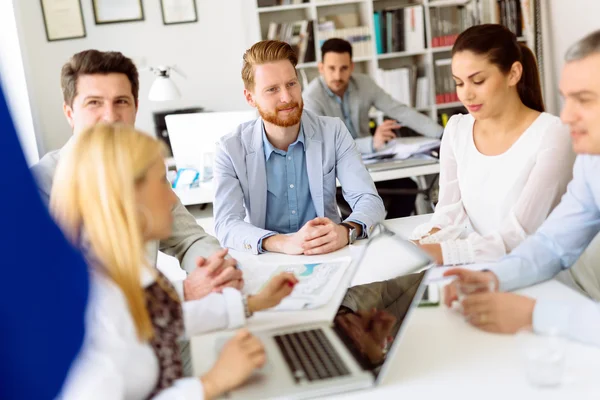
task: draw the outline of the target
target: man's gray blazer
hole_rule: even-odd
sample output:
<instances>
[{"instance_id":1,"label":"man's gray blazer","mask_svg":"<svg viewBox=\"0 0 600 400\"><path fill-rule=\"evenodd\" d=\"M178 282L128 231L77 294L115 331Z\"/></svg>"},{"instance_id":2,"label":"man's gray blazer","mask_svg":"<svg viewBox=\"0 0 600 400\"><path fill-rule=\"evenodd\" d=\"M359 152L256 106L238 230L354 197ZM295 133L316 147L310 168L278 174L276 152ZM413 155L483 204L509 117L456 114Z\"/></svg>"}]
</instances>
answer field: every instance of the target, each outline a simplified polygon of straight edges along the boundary
<instances>
[{"instance_id":1,"label":"man's gray blazer","mask_svg":"<svg viewBox=\"0 0 600 400\"><path fill-rule=\"evenodd\" d=\"M172 212L174 218L172 234L168 239L152 243L147 249L148 255L156 265L157 254L159 250L178 259L184 269L189 273L196 268L196 259L201 256L206 258L220 248L218 241L213 237L209 235L199 226L194 218L178 200ZM47 153L38 163L30 168L37 181L40 193L44 201L48 204L52 187L54 175L60 158L61 149Z\"/></svg>"},{"instance_id":2,"label":"man's gray blazer","mask_svg":"<svg viewBox=\"0 0 600 400\"><path fill-rule=\"evenodd\" d=\"M395 119L402 125L408 127L425 136L437 138L441 137L443 128L430 118L412 108L400 103L394 99L381 88L367 74L353 73L349 83L349 92L350 112L352 123L357 131L357 143L362 154L372 152L372 139L369 127L369 111L372 106L383 112L388 116ZM344 122L344 116L340 104L328 93L326 84L323 79L320 77L312 80L303 93L305 108L321 116L339 117Z\"/></svg>"},{"instance_id":3,"label":"man's gray blazer","mask_svg":"<svg viewBox=\"0 0 600 400\"><path fill-rule=\"evenodd\" d=\"M214 173L215 194L214 209L216 235L223 246L239 250L245 250L257 254L259 241L271 231L265 229L267 211L267 176L262 132L263 120L259 118L240 125L235 131L221 138L216 150ZM369 234L374 223L384 220L385 210L371 177L363 164L355 142L342 121L337 118L321 117L304 110L301 121L304 130L306 162L310 193L318 217L326 217L337 223L341 222L336 203L336 177L340 181L344 197L351 207L353 211L348 220L361 221Z\"/></svg>"}]
</instances>

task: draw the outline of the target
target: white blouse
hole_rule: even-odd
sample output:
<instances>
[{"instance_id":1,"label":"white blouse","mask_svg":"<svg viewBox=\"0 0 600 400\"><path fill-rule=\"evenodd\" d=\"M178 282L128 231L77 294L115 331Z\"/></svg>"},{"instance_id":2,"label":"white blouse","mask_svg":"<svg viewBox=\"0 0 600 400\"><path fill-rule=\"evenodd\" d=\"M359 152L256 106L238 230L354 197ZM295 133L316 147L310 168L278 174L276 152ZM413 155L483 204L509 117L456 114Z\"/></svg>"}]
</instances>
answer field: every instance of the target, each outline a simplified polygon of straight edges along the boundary
<instances>
[{"instance_id":1,"label":"white blouse","mask_svg":"<svg viewBox=\"0 0 600 400\"><path fill-rule=\"evenodd\" d=\"M155 387L159 376L158 360L149 342L139 342L134 322L128 308L127 301L120 288L109 279L93 273L86 319L86 336L82 350L71 368L60 397L68 400L116 399L131 400L146 399ZM226 287L221 294L213 293L199 300L182 302L186 335L191 336L203 332L240 326L245 323L242 299L239 291ZM200 379L196 377L178 379L173 386L160 392L152 399L161 400L176 399L181 400L190 399L201 400L205 396ZM147 271L143 274L142 281L144 287L149 286L155 279ZM176 289L182 299L181 285L177 285Z\"/></svg>"},{"instance_id":2,"label":"white blouse","mask_svg":"<svg viewBox=\"0 0 600 400\"><path fill-rule=\"evenodd\" d=\"M567 127L562 124L559 118L547 113L542 113L508 150L497 156L485 156L476 149L473 137L474 118L470 115L454 115L446 126L441 145L440 197L433 216L429 223L417 226L410 238L423 244L440 242L444 264L449 265L496 261L516 247L530 234L536 231L559 201L572 177L574 159ZM432 228L441 229L433 235L427 235Z\"/></svg>"}]
</instances>

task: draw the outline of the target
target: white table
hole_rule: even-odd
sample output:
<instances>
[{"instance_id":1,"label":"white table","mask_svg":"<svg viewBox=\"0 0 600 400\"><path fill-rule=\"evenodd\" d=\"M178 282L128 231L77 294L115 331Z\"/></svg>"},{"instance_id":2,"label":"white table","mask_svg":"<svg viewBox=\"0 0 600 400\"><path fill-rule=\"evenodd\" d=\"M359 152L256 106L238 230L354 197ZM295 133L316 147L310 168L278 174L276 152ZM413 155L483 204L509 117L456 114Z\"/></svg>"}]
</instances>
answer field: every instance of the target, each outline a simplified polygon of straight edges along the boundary
<instances>
[{"instance_id":1,"label":"white table","mask_svg":"<svg viewBox=\"0 0 600 400\"><path fill-rule=\"evenodd\" d=\"M395 168L385 170L373 171L369 171L374 182L378 182L383 181L413 177L422 177L429 175L440 173L440 164L437 162L432 164L404 167L400 164L396 165ZM181 188L175 189L175 192L184 206L200 204L205 204L212 203L214 198L214 186L212 181L202 183L196 188ZM419 182L420 187L424 185L424 182Z\"/></svg>"},{"instance_id":2,"label":"white table","mask_svg":"<svg viewBox=\"0 0 600 400\"><path fill-rule=\"evenodd\" d=\"M545 390L536 388L527 383L515 336L490 334L478 330L466 323L460 315L444 306L432 308L419 308L412 314L401 340L400 347L391 369L381 385L371 390L346 393L331 398L364 399L367 395L379 399L557 399L597 399L600 393L600 349L570 342L567 346L567 365L566 382L558 388ZM390 278L409 271L411 267L401 262L405 257L399 247L388 247L386 251L380 251L387 246L384 241L373 244L352 283L357 284ZM248 321L248 329L282 326L333 317L337 307L327 306L317 310L296 312L261 312ZM549 281L521 291L528 296L581 301L586 301L582 296L556 281ZM255 256L233 252L250 274L253 268L259 268L258 262L290 262L303 260L308 257L270 254ZM417 224L427 220L429 215L386 221L387 226L401 235L408 235ZM192 359L207 356L201 344L214 340L214 333L195 337L192 341ZM365 243L360 243L324 257L331 258L347 255L356 255ZM346 290L341 285L336 297L341 298Z\"/></svg>"}]
</instances>

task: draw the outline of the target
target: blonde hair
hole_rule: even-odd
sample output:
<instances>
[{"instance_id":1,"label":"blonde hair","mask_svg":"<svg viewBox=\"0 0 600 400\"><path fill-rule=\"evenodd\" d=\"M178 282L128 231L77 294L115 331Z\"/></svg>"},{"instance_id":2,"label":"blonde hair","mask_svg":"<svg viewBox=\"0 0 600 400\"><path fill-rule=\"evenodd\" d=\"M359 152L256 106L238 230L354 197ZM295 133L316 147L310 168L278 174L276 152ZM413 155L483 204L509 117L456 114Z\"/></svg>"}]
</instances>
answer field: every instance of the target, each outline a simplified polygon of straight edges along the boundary
<instances>
[{"instance_id":1,"label":"blonde hair","mask_svg":"<svg viewBox=\"0 0 600 400\"><path fill-rule=\"evenodd\" d=\"M143 289L140 281L142 269L146 265L142 224L135 196L135 185L144 180L148 170L162 155L162 147L156 139L123 125L107 125L101 124L88 129L81 133L69 147L64 149L55 176L51 194L50 209L59 224L76 247L82 245L82 234L86 245L90 245L88 259L92 267L99 270L117 284L125 295L140 340L150 340L153 335L153 327L148 313Z\"/></svg>"},{"instance_id":2,"label":"blonde hair","mask_svg":"<svg viewBox=\"0 0 600 400\"><path fill-rule=\"evenodd\" d=\"M289 60L293 67L295 68L298 62L297 56L293 49L288 43L274 40L265 40L256 43L249 49L245 53L243 57L243 65L241 74L244 86L247 90L254 90L254 66L284 60Z\"/></svg>"}]
</instances>

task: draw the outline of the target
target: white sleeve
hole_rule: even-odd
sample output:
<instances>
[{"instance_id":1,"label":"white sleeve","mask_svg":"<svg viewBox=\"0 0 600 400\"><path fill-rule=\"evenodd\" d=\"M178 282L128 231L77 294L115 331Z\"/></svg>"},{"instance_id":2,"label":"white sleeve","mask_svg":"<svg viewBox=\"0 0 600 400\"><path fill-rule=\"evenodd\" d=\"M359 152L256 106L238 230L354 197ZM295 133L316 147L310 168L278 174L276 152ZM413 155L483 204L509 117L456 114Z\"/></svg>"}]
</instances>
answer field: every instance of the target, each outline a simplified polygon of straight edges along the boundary
<instances>
[{"instance_id":1,"label":"white sleeve","mask_svg":"<svg viewBox=\"0 0 600 400\"><path fill-rule=\"evenodd\" d=\"M152 391L146 387L149 381L124 382L124 372L131 364L131 347L140 345L137 333L127 303L120 289L105 278L95 277L92 282L86 317L86 337L81 351L72 366L58 398L64 400L90 400L125 399L128 394L127 388L137 387L139 393ZM204 396L203 386L199 378L185 378L177 380L171 387L160 392L154 399L163 400L202 400ZM139 365L140 369L150 368L148 365Z\"/></svg>"},{"instance_id":2,"label":"white sleeve","mask_svg":"<svg viewBox=\"0 0 600 400\"><path fill-rule=\"evenodd\" d=\"M574 340L600 347L600 303L595 302L590 299L574 302L568 302L545 299L537 299L533 314L533 327L535 332L542 334L554 333L568 338Z\"/></svg>"},{"instance_id":3,"label":"white sleeve","mask_svg":"<svg viewBox=\"0 0 600 400\"><path fill-rule=\"evenodd\" d=\"M552 126L553 131L544 135L545 143L538 153L535 162L519 198L498 230L485 235L472 232L464 239L452 239L440 242L445 265L453 265L496 261L510 252L539 228L559 202L566 189L568 183L572 177L572 169L574 158L568 134L562 125Z\"/></svg>"},{"instance_id":4,"label":"white sleeve","mask_svg":"<svg viewBox=\"0 0 600 400\"><path fill-rule=\"evenodd\" d=\"M458 125L463 115L456 115L451 117L447 124L442 138L440 152L440 170L439 193L439 200L431 220L427 223L417 226L411 235L410 239L417 240L427 236L431 229L437 228L442 230L438 232L437 237L458 237L470 224L468 217L462 203L461 194L458 179L456 154L454 147L457 135L461 134L458 130Z\"/></svg>"},{"instance_id":5,"label":"white sleeve","mask_svg":"<svg viewBox=\"0 0 600 400\"><path fill-rule=\"evenodd\" d=\"M202 333L223 329L230 329L245 325L245 314L241 294L238 290L231 288L224 288L222 294L218 293L212 293L198 300L188 301L183 302L183 312L186 334L189 337Z\"/></svg>"},{"instance_id":6,"label":"white sleeve","mask_svg":"<svg viewBox=\"0 0 600 400\"><path fill-rule=\"evenodd\" d=\"M156 396L152 397L152 400L204 400L204 390L200 379L195 377L177 379L172 386L159 392Z\"/></svg>"},{"instance_id":7,"label":"white sleeve","mask_svg":"<svg viewBox=\"0 0 600 400\"><path fill-rule=\"evenodd\" d=\"M61 392L59 399L72 400L121 399L125 397L126 391L126 384L123 378L123 371L126 367L130 353L131 346L137 342L136 332L130 315L126 301L120 289L105 278L93 275L90 288L90 297L86 312L86 333L84 343L78 356L71 368Z\"/></svg>"}]
</instances>

